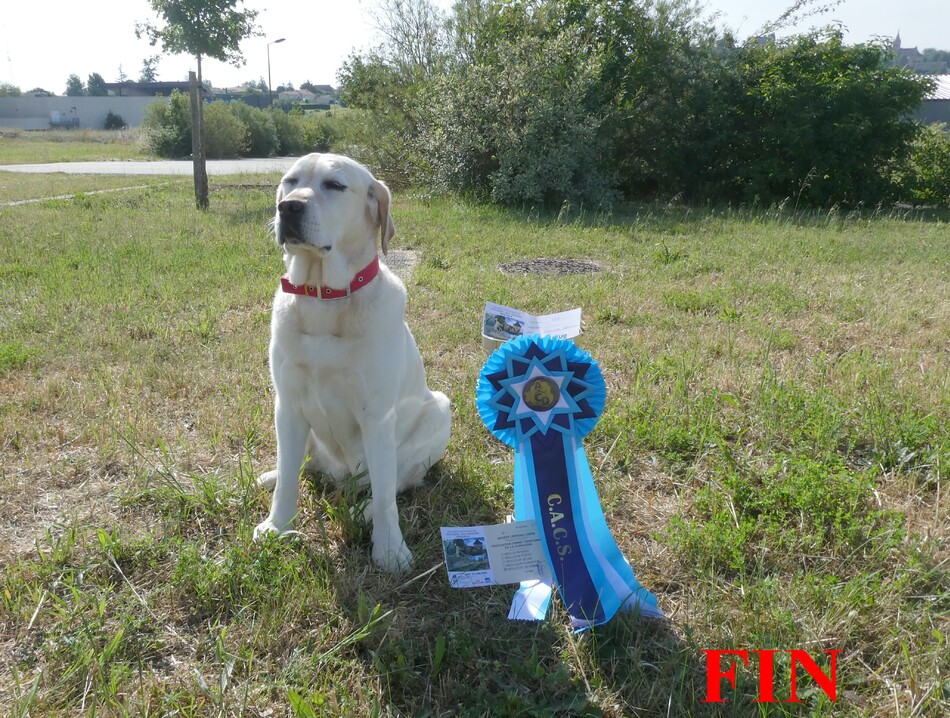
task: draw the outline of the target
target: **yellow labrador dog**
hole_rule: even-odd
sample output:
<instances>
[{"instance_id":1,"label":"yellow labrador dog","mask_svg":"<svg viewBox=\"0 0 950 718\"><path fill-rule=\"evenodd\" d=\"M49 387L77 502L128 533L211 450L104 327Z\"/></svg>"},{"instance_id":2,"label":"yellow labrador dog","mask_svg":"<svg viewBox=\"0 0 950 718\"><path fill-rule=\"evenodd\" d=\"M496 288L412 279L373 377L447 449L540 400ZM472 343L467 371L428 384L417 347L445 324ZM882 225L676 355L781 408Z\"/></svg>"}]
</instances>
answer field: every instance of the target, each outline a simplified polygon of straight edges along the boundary
<instances>
[{"instance_id":1,"label":"yellow labrador dog","mask_svg":"<svg viewBox=\"0 0 950 718\"><path fill-rule=\"evenodd\" d=\"M378 234L384 255L394 234L389 190L363 166L349 158L330 154L311 154L299 159L283 177L276 193L275 239L283 251L286 271L273 303L269 365L276 394L277 469L259 477L259 485L275 488L269 517L257 526L254 535L290 530L297 511L299 477L306 454L311 457L307 469L328 475L337 482L367 471L372 497L365 516L372 520L372 557L381 568L396 572L411 566L412 556L400 530L396 493L421 483L429 468L442 457L450 436L450 404L445 394L428 390L421 357L404 317L406 291L401 281L377 258L376 238Z\"/></svg>"}]
</instances>

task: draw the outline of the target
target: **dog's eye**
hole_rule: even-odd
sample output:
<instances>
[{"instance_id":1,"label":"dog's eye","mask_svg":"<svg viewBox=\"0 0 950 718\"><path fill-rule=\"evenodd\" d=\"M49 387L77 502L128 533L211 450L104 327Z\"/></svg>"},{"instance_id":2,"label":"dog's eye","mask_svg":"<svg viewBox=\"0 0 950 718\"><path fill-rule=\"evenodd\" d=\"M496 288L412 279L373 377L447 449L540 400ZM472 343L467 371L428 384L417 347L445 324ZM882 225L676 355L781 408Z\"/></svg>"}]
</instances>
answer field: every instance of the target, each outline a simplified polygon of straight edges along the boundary
<instances>
[{"instance_id":1,"label":"dog's eye","mask_svg":"<svg viewBox=\"0 0 950 718\"><path fill-rule=\"evenodd\" d=\"M298 178L294 177L283 178L282 182L287 185L292 186L296 186L299 182Z\"/></svg>"},{"instance_id":2,"label":"dog's eye","mask_svg":"<svg viewBox=\"0 0 950 718\"><path fill-rule=\"evenodd\" d=\"M341 192L345 191L347 188L346 186L335 180L326 180L323 184L323 188L329 190Z\"/></svg>"}]
</instances>

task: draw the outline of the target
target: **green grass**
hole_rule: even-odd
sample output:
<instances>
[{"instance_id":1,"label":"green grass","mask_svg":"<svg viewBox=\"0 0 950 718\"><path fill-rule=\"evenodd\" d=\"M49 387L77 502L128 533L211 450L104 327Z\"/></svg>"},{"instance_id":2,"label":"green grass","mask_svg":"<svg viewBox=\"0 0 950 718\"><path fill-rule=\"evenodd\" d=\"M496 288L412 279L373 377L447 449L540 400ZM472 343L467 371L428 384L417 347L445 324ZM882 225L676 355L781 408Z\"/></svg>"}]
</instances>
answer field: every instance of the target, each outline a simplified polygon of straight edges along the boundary
<instances>
[{"instance_id":1,"label":"green grass","mask_svg":"<svg viewBox=\"0 0 950 718\"><path fill-rule=\"evenodd\" d=\"M10 715L458 716L945 715L950 709L947 461L950 402L947 217L632 207L608 216L553 217L404 192L395 197L396 246L422 255L409 284L409 317L432 384L453 400L453 438L426 486L399 499L406 535L417 561L413 573L393 578L372 567L367 529L349 518L354 497L314 480L303 489L297 539L253 545L250 534L269 506L253 478L274 463L272 404L266 362L270 302L282 264L268 231L275 176L217 182L209 213L196 213L187 181L128 191L0 209L0 643L0 703ZM583 307L584 331L578 342L600 362L609 388L605 416L585 441L609 523L642 583L654 591L670 620L655 623L623 616L583 636L572 635L561 607L541 626L506 622L512 587L458 591L446 586L438 527L502 521L511 510L512 452L491 440L474 407L474 387L482 361L478 321L486 299L540 313ZM804 677L802 704L756 704L754 665L740 671L740 688L721 706L706 705L702 649L840 649L837 705ZM542 256L596 259L610 269L592 277L505 277L495 267L503 262Z\"/></svg>"},{"instance_id":2,"label":"green grass","mask_svg":"<svg viewBox=\"0 0 950 718\"><path fill-rule=\"evenodd\" d=\"M143 187L170 184L185 187L191 185L191 178L183 178L170 176L110 175L75 175L62 173L44 174L9 172L0 171L0 204L19 202L31 203L38 199L60 198L69 195L91 194L101 192L124 192L130 195L140 191Z\"/></svg>"},{"instance_id":3,"label":"green grass","mask_svg":"<svg viewBox=\"0 0 950 718\"><path fill-rule=\"evenodd\" d=\"M139 144L137 130L110 131L81 129L67 130L30 131L0 128L0 164L26 164L60 162L120 160L150 159Z\"/></svg>"}]
</instances>

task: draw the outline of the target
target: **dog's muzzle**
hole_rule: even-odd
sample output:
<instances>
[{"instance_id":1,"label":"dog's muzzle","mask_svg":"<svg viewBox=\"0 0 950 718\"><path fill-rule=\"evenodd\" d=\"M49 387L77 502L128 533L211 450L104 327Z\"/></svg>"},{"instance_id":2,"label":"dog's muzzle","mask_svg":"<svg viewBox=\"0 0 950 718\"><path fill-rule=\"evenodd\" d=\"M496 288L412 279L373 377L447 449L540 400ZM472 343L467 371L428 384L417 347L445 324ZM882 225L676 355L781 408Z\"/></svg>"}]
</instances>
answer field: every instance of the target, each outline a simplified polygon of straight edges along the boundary
<instances>
[{"instance_id":1,"label":"dog's muzzle","mask_svg":"<svg viewBox=\"0 0 950 718\"><path fill-rule=\"evenodd\" d=\"M279 244L292 243L300 243L305 241L302 232L302 225L307 203L298 199L284 199L277 204L278 219L277 224L277 240Z\"/></svg>"}]
</instances>

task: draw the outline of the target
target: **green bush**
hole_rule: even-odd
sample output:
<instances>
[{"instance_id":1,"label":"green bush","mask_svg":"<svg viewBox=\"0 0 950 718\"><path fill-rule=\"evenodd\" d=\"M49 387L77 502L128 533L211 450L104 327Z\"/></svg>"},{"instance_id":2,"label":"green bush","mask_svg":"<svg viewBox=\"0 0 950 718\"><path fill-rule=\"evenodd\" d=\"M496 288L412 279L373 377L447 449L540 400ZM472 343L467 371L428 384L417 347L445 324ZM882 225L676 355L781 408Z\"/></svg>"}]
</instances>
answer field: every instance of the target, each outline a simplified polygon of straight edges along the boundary
<instances>
[{"instance_id":1,"label":"green bush","mask_svg":"<svg viewBox=\"0 0 950 718\"><path fill-rule=\"evenodd\" d=\"M167 100L161 99L147 105L142 125L142 141L147 152L160 157L171 158L190 156L192 143L191 132L190 103L188 95L175 90Z\"/></svg>"},{"instance_id":2,"label":"green bush","mask_svg":"<svg viewBox=\"0 0 950 718\"><path fill-rule=\"evenodd\" d=\"M237 157L246 153L248 129L244 124L231 110L229 104L218 100L207 105L204 109L205 146L207 157L216 159Z\"/></svg>"},{"instance_id":3,"label":"green bush","mask_svg":"<svg viewBox=\"0 0 950 718\"><path fill-rule=\"evenodd\" d=\"M721 147L717 167L729 169L726 175L719 174L718 185L732 183L733 190L725 192L725 199L744 201L759 199L768 202L792 200L797 204L828 206L838 203L875 205L896 198L890 168L893 162L902 160L918 130L907 114L922 103L927 80L908 71L888 66L889 49L874 45L845 46L839 29L796 36L786 41L761 45L750 43L738 52L736 95L728 100L727 134L738 141Z\"/></svg>"},{"instance_id":4,"label":"green bush","mask_svg":"<svg viewBox=\"0 0 950 718\"><path fill-rule=\"evenodd\" d=\"M228 103L216 101L204 106L205 141L207 156L212 158L233 157L264 157L301 154L312 151L328 151L339 132L323 115L304 115L298 110L288 113L278 110L261 110L239 101ZM143 142L147 151L157 156L172 158L189 156L191 152L191 132L190 103L188 95L175 91L168 100L159 100L147 106L142 127Z\"/></svg>"},{"instance_id":5,"label":"green bush","mask_svg":"<svg viewBox=\"0 0 950 718\"><path fill-rule=\"evenodd\" d=\"M271 109L270 114L278 140L277 153L282 156L300 155L308 152L303 125L304 116L302 111L298 109L292 109L289 113L279 109Z\"/></svg>"},{"instance_id":6,"label":"green bush","mask_svg":"<svg viewBox=\"0 0 950 718\"><path fill-rule=\"evenodd\" d=\"M307 152L326 152L330 150L332 144L330 135L325 124L317 114L312 114L302 119L301 126L303 141Z\"/></svg>"},{"instance_id":7,"label":"green bush","mask_svg":"<svg viewBox=\"0 0 950 718\"><path fill-rule=\"evenodd\" d=\"M109 111L104 122L104 130L119 130L127 128L128 126L124 119L119 115Z\"/></svg>"},{"instance_id":8,"label":"green bush","mask_svg":"<svg viewBox=\"0 0 950 718\"><path fill-rule=\"evenodd\" d=\"M348 105L347 118L357 111L359 120L350 124L345 132L347 140L344 144L353 144L352 154L358 153L361 160L385 176L391 186L403 185L413 181L428 181L426 169L430 166L425 155L425 146L420 153L420 144L426 145L425 139L420 137L423 120L434 111L429 105L430 99L441 100L438 85L420 77L412 71L402 72L385 59L374 54L364 58L353 56L344 65L341 75L343 85L342 98ZM330 125L321 123L321 131L328 129Z\"/></svg>"},{"instance_id":9,"label":"green bush","mask_svg":"<svg viewBox=\"0 0 950 718\"><path fill-rule=\"evenodd\" d=\"M274 126L277 138L277 154L284 156L302 155L312 152L328 152L335 149L343 149L338 146L343 142L347 123L339 121L332 111L306 114L298 108L293 108L288 112L275 108L270 111L270 118Z\"/></svg>"},{"instance_id":10,"label":"green bush","mask_svg":"<svg viewBox=\"0 0 950 718\"><path fill-rule=\"evenodd\" d=\"M904 161L917 130L909 115L923 100L930 80L891 65L891 49L884 43L845 46L840 29L831 27L777 40L739 45L704 18L693 0L536 0L532 2L461 0L443 23L426 0L408 0L389 5L388 43L366 55L349 57L340 74L341 96L349 106L371 112L361 141L366 159L389 176L464 191L508 204L610 201L618 192L632 198L684 196L689 200L813 205L878 205L898 198L893 169ZM431 20L425 26L403 22L413 11ZM807 12L818 0L794 3L794 10ZM455 36L439 35L449 27Z\"/></svg>"},{"instance_id":11,"label":"green bush","mask_svg":"<svg viewBox=\"0 0 950 718\"><path fill-rule=\"evenodd\" d=\"M270 112L255 108L242 102L231 102L229 107L234 116L243 123L247 131L247 145L246 152L248 156L257 157L269 157L277 155L279 148L279 140L273 117Z\"/></svg>"},{"instance_id":12,"label":"green bush","mask_svg":"<svg viewBox=\"0 0 950 718\"><path fill-rule=\"evenodd\" d=\"M565 202L596 205L610 204L616 197L603 170L604 146L599 133L599 120L587 110L589 88L597 82L599 66L586 57L579 37L569 32L549 38L526 37L514 42L500 42L492 59L440 85L427 104L438 113L422 129L423 157L436 157L432 172L436 184L451 190L474 191L502 204L524 204L559 205ZM536 63L539 57L546 58L543 64Z\"/></svg>"},{"instance_id":13,"label":"green bush","mask_svg":"<svg viewBox=\"0 0 950 718\"><path fill-rule=\"evenodd\" d=\"M950 132L945 124L922 126L919 135L911 147L911 153L906 163L897 174L896 180L900 184L902 197L908 202L943 207L950 206Z\"/></svg>"}]
</instances>

